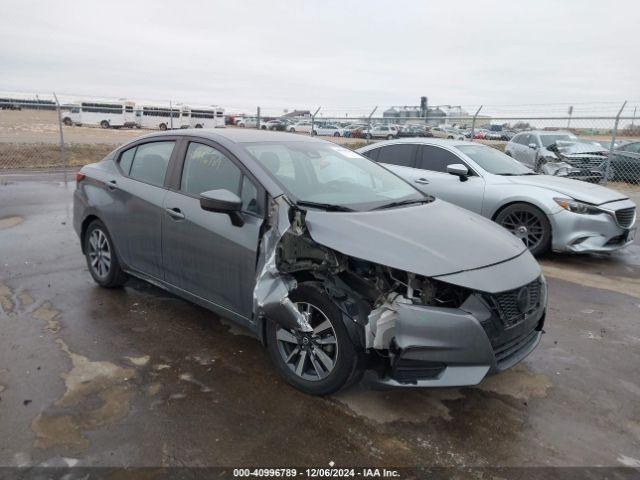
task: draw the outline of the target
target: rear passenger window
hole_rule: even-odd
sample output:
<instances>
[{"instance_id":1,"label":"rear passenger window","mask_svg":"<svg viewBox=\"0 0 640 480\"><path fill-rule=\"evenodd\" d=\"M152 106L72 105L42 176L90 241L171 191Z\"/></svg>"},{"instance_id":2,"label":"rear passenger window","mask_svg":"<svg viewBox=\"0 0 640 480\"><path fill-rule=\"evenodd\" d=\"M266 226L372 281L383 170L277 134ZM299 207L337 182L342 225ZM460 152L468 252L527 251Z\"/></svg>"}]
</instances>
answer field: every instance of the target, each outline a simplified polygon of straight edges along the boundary
<instances>
[{"instance_id":1,"label":"rear passenger window","mask_svg":"<svg viewBox=\"0 0 640 480\"><path fill-rule=\"evenodd\" d=\"M239 195L241 176L241 171L231 160L218 150L210 146L192 142L189 146L186 154L181 181L181 190L186 193L197 195L210 190L225 189Z\"/></svg>"},{"instance_id":2,"label":"rear passenger window","mask_svg":"<svg viewBox=\"0 0 640 480\"><path fill-rule=\"evenodd\" d=\"M398 144L394 145L390 145L382 147L377 159L378 162L386 163L399 166L413 167L415 163L415 159L416 145L410 144Z\"/></svg>"},{"instance_id":3,"label":"rear passenger window","mask_svg":"<svg viewBox=\"0 0 640 480\"><path fill-rule=\"evenodd\" d=\"M129 176L134 179L157 186L163 186L167 168L175 143L174 141L165 141L163 142L156 142L139 145L135 150Z\"/></svg>"},{"instance_id":4,"label":"rear passenger window","mask_svg":"<svg viewBox=\"0 0 640 480\"><path fill-rule=\"evenodd\" d=\"M453 164L465 164L458 156L443 148L427 145L423 145L421 154L417 164L417 168L438 172L447 173L447 166Z\"/></svg>"},{"instance_id":5,"label":"rear passenger window","mask_svg":"<svg viewBox=\"0 0 640 480\"><path fill-rule=\"evenodd\" d=\"M130 174L131 167L136 150L136 146L126 151L121 155L119 163L120 167L125 174L128 175Z\"/></svg>"}]
</instances>

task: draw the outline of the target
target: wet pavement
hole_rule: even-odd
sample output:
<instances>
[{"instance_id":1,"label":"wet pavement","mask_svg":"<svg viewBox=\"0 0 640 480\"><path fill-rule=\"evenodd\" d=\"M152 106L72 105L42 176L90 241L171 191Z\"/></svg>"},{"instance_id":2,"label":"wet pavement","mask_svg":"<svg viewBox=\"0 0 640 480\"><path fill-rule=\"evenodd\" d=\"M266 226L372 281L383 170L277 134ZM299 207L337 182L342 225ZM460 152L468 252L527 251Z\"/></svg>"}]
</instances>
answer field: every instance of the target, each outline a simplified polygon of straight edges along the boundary
<instances>
[{"instance_id":1,"label":"wet pavement","mask_svg":"<svg viewBox=\"0 0 640 480\"><path fill-rule=\"evenodd\" d=\"M140 281L132 281L123 289L106 290L95 286L88 272L71 222L73 182L66 187L55 174L35 181L30 176L0 177L0 443L0 466L52 464L116 466L263 466L314 465L431 466L603 465L640 467L640 241L625 251L611 256L549 256L541 261L549 282L550 303L546 331L539 348L519 366L471 388L426 390L372 391L361 385L327 398L309 397L287 386L276 375L262 346L241 329L205 310Z\"/></svg>"}]
</instances>

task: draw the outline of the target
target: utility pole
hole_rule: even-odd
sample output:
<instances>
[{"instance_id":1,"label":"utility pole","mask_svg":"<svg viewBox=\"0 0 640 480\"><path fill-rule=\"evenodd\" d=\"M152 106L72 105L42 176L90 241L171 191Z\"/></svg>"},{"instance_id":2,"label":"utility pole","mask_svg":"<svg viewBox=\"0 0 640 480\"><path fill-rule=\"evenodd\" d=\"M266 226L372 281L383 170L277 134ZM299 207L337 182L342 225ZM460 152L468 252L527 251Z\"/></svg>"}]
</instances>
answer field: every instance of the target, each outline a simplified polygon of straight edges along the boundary
<instances>
[{"instance_id":1,"label":"utility pole","mask_svg":"<svg viewBox=\"0 0 640 480\"><path fill-rule=\"evenodd\" d=\"M311 117L312 118L311 125L311 135L313 135L314 129L315 118L319 111L320 111L321 107L318 107Z\"/></svg>"},{"instance_id":2,"label":"utility pole","mask_svg":"<svg viewBox=\"0 0 640 480\"><path fill-rule=\"evenodd\" d=\"M474 134L476 119L479 113L483 106L481 105L477 110L474 115L472 119L472 123L470 137L470 141L473 141L474 137Z\"/></svg>"},{"instance_id":3,"label":"utility pole","mask_svg":"<svg viewBox=\"0 0 640 480\"><path fill-rule=\"evenodd\" d=\"M259 129L260 129L260 118L261 110L259 106L257 108L257 113L256 128Z\"/></svg>"},{"instance_id":4,"label":"utility pole","mask_svg":"<svg viewBox=\"0 0 640 480\"><path fill-rule=\"evenodd\" d=\"M567 129L571 128L570 127L571 119L574 107L572 106L570 106L568 110L568 116Z\"/></svg>"},{"instance_id":5,"label":"utility pole","mask_svg":"<svg viewBox=\"0 0 640 480\"><path fill-rule=\"evenodd\" d=\"M67 185L67 166L65 152L64 148L63 125L61 114L60 104L56 94L53 92L54 99L55 99L57 115L58 116L59 132L60 146L61 158L64 171L64 178L65 188Z\"/></svg>"},{"instance_id":6,"label":"utility pole","mask_svg":"<svg viewBox=\"0 0 640 480\"><path fill-rule=\"evenodd\" d=\"M608 183L610 167L610 163L613 156L614 147L616 139L618 126L620 117L628 101L625 100L616 117L612 133L612 136L610 144L609 153L605 166L605 173L603 182L605 185Z\"/></svg>"},{"instance_id":7,"label":"utility pole","mask_svg":"<svg viewBox=\"0 0 640 480\"><path fill-rule=\"evenodd\" d=\"M367 121L368 127L367 126L366 143L368 144L370 143L370 139L371 123L371 119L378 107L377 105L372 111L368 117Z\"/></svg>"}]
</instances>

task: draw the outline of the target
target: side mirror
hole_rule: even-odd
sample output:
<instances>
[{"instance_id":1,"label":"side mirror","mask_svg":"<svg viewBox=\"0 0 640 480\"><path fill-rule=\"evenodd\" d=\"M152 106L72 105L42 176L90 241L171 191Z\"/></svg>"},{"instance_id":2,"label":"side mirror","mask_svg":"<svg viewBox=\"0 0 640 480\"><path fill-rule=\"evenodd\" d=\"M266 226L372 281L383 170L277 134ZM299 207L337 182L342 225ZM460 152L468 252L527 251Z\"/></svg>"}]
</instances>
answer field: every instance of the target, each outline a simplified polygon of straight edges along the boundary
<instances>
[{"instance_id":1,"label":"side mirror","mask_svg":"<svg viewBox=\"0 0 640 480\"><path fill-rule=\"evenodd\" d=\"M537 150L537 145L535 143L532 143L528 144L528 147L535 150L536 148Z\"/></svg>"},{"instance_id":2,"label":"side mirror","mask_svg":"<svg viewBox=\"0 0 640 480\"><path fill-rule=\"evenodd\" d=\"M242 203L241 199L237 195L226 189L219 189L202 192L200 195L200 204L202 209L208 211L220 213L225 213L229 215L232 224L239 227L243 225L244 221L240 214Z\"/></svg>"},{"instance_id":3,"label":"side mirror","mask_svg":"<svg viewBox=\"0 0 640 480\"><path fill-rule=\"evenodd\" d=\"M459 180L465 182L468 178L469 170L465 165L461 164L451 164L447 166L447 171L449 174L458 176L461 179Z\"/></svg>"}]
</instances>

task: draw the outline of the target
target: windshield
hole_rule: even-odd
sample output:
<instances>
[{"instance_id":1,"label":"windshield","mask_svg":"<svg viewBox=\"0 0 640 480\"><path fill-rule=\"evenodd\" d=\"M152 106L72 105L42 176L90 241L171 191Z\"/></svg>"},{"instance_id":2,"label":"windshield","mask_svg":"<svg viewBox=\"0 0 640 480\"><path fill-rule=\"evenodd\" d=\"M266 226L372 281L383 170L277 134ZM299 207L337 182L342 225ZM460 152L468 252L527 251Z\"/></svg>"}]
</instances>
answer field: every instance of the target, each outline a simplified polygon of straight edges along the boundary
<instances>
[{"instance_id":1,"label":"windshield","mask_svg":"<svg viewBox=\"0 0 640 480\"><path fill-rule=\"evenodd\" d=\"M577 141L578 139L576 136L568 134L557 134L553 135L540 135L540 138L544 147L548 147L558 141Z\"/></svg>"},{"instance_id":2,"label":"windshield","mask_svg":"<svg viewBox=\"0 0 640 480\"><path fill-rule=\"evenodd\" d=\"M489 173L500 175L524 175L533 173L530 169L524 166L512 158L494 148L481 145L463 145L456 147L462 152L468 156L482 168Z\"/></svg>"},{"instance_id":3,"label":"windshield","mask_svg":"<svg viewBox=\"0 0 640 480\"><path fill-rule=\"evenodd\" d=\"M298 201L339 206L361 211L368 210L399 201L411 200L424 201L426 197L408 183L374 162L348 149L335 145L316 142L266 142L264 143L247 143L243 145L255 159L267 169L294 201Z\"/></svg>"}]
</instances>

